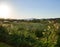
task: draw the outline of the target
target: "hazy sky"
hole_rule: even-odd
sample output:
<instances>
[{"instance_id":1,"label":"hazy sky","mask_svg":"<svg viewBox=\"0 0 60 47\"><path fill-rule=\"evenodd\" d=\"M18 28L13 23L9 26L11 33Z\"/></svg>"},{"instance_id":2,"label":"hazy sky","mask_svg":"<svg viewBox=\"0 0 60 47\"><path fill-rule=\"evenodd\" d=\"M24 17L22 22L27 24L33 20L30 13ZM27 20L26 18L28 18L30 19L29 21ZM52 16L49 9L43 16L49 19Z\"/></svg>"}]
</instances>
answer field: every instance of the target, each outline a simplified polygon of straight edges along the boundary
<instances>
[{"instance_id":1,"label":"hazy sky","mask_svg":"<svg viewBox=\"0 0 60 47\"><path fill-rule=\"evenodd\" d=\"M7 3L8 7L9 6L9 4L12 9L12 14L9 16L12 18L18 18L16 19L21 18L19 19L24 18L60 18L60 0L2 0L4 1L0 1L0 2L4 2Z\"/></svg>"}]
</instances>

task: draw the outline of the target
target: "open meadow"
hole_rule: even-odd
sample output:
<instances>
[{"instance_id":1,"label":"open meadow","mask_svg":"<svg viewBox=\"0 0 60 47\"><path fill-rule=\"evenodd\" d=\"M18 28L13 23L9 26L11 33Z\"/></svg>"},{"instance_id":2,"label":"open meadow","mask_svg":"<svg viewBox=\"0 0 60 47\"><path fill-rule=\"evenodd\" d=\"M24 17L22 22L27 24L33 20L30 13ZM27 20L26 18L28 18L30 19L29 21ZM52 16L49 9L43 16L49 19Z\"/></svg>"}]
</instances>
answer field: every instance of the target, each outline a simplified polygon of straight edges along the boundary
<instances>
[{"instance_id":1,"label":"open meadow","mask_svg":"<svg viewBox=\"0 0 60 47\"><path fill-rule=\"evenodd\" d=\"M0 40L1 44L0 42L0 47L58 47L60 46L60 22L55 20L50 20L46 19L48 20L41 20L37 22L37 20L27 21L23 21L23 20L18 22L16 21L12 21L14 22L8 21L0 22ZM5 46L5 45L6 45L7 46Z\"/></svg>"}]
</instances>

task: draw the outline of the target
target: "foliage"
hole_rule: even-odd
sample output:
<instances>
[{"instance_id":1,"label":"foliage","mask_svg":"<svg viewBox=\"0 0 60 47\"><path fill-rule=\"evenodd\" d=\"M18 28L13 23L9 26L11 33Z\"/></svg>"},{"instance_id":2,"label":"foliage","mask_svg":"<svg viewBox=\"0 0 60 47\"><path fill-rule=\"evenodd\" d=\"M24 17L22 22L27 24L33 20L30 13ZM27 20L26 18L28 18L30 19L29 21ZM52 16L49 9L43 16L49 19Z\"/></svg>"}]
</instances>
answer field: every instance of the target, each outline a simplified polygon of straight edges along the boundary
<instances>
[{"instance_id":1,"label":"foliage","mask_svg":"<svg viewBox=\"0 0 60 47\"><path fill-rule=\"evenodd\" d=\"M17 47L59 47L60 45L59 46L60 42L60 36L59 38L60 34L59 36L60 31L59 33L60 29L59 31L60 25L60 23L57 22L53 20L49 21L51 20L46 20L38 21L36 20L35 22L35 18L33 21L27 22L18 22L20 23L16 22L11 22L11 21L8 23L4 23L2 22L1 26L0 24L0 42L3 42L12 46ZM39 19L38 18L38 20L39 20ZM37 22L36 23L36 21L37 21Z\"/></svg>"}]
</instances>

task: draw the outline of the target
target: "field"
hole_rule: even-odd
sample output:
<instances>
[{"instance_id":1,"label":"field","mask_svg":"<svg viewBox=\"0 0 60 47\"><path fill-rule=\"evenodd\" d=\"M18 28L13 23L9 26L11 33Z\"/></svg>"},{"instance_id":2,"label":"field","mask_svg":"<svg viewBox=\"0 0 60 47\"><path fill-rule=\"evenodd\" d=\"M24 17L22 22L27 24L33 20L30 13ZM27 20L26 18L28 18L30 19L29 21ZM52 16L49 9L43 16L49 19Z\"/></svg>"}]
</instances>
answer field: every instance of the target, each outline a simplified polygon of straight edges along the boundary
<instances>
[{"instance_id":1,"label":"field","mask_svg":"<svg viewBox=\"0 0 60 47\"><path fill-rule=\"evenodd\" d=\"M49 19L45 20L35 20L35 19L31 21L25 21L23 20L18 22L16 21L11 20L14 22L8 21L9 22L4 21L6 22L0 22L0 42L3 42L1 43L0 43L0 47L59 47L60 45L60 21L52 20L47 20ZM7 46L4 46L5 45Z\"/></svg>"},{"instance_id":2,"label":"field","mask_svg":"<svg viewBox=\"0 0 60 47\"><path fill-rule=\"evenodd\" d=\"M0 47L13 47L4 43L0 42Z\"/></svg>"}]
</instances>

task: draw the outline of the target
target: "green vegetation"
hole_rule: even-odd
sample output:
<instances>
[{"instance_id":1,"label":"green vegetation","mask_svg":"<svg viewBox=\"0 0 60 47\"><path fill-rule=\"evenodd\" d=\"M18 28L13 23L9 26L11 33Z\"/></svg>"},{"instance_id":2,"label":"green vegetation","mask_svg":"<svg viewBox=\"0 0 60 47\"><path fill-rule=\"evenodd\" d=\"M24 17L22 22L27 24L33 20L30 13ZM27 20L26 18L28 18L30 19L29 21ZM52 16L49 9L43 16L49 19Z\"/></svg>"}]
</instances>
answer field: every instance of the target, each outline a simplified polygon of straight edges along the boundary
<instances>
[{"instance_id":1,"label":"green vegetation","mask_svg":"<svg viewBox=\"0 0 60 47\"><path fill-rule=\"evenodd\" d=\"M8 22L5 21L4 23L2 20L0 25L0 42L2 42L2 43L0 43L0 47L4 47L5 44L5 42L7 45L11 45L12 47L59 47L60 46L60 22L58 20L54 19L53 21L52 19L47 19L47 20L39 20L39 19L36 20L35 18L34 20L30 20L30 21L22 20L20 21L18 20L18 23L17 20L8 20ZM5 47L9 47L9 46L5 46ZM4 43L4 44L1 44ZM13 22L12 22L13 21ZM3 45L3 46L2 46Z\"/></svg>"},{"instance_id":2,"label":"green vegetation","mask_svg":"<svg viewBox=\"0 0 60 47\"><path fill-rule=\"evenodd\" d=\"M11 46L4 43L0 42L0 47L11 47Z\"/></svg>"}]
</instances>

